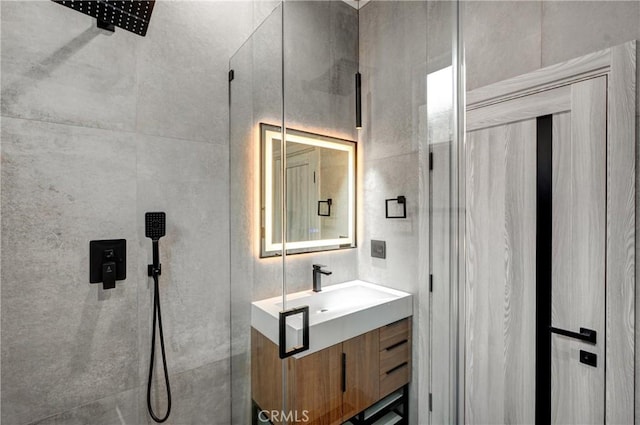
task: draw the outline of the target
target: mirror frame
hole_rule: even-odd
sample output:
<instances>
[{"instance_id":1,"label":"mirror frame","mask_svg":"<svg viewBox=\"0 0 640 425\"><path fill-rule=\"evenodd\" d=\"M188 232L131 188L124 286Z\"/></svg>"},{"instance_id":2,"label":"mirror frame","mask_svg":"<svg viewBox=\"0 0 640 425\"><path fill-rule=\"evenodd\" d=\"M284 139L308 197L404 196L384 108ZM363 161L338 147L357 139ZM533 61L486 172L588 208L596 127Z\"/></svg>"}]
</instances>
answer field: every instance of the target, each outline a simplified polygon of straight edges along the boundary
<instances>
[{"instance_id":1,"label":"mirror frame","mask_svg":"<svg viewBox=\"0 0 640 425\"><path fill-rule=\"evenodd\" d=\"M285 137L287 142L291 142L343 151L348 153L348 193L349 201L347 238L326 239L286 242L285 247L288 255L341 249L356 248L356 211L357 207L356 184L356 157L357 143L353 141L287 128ZM273 242L273 216L274 212L273 197L273 140L282 140L282 132L281 127L260 122L261 172L261 184L260 257L264 258L282 255L282 242Z\"/></svg>"}]
</instances>

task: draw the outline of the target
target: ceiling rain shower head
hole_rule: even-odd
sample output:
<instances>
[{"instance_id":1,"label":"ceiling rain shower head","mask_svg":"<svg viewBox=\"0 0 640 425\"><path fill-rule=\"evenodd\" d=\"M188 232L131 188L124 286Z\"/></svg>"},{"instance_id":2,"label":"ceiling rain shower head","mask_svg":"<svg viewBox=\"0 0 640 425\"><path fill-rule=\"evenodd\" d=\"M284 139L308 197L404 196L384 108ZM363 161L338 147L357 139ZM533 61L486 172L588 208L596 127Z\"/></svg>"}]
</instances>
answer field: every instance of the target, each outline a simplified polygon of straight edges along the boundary
<instances>
[{"instance_id":1,"label":"ceiling rain shower head","mask_svg":"<svg viewBox=\"0 0 640 425\"><path fill-rule=\"evenodd\" d=\"M51 0L57 3L93 17L97 19L99 27L113 31L116 26L144 37L146 34L155 0Z\"/></svg>"}]
</instances>

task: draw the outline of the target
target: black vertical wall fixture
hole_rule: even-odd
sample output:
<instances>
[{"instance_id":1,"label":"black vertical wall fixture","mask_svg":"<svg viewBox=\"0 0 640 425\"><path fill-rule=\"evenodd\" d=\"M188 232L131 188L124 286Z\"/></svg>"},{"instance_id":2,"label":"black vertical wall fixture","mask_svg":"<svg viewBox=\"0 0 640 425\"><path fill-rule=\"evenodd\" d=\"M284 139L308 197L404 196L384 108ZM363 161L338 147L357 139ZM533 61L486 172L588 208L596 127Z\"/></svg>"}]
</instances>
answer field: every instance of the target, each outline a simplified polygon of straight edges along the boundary
<instances>
[{"instance_id":1,"label":"black vertical wall fixture","mask_svg":"<svg viewBox=\"0 0 640 425\"><path fill-rule=\"evenodd\" d=\"M361 101L361 73L357 72L355 75L355 85L356 107L356 128L361 130L362 126L362 122Z\"/></svg>"},{"instance_id":2,"label":"black vertical wall fixture","mask_svg":"<svg viewBox=\"0 0 640 425\"><path fill-rule=\"evenodd\" d=\"M537 117L537 179L536 252L536 386L535 419L536 425L545 425L551 423L551 331L552 259L552 173L553 169L552 156L552 115Z\"/></svg>"}]
</instances>

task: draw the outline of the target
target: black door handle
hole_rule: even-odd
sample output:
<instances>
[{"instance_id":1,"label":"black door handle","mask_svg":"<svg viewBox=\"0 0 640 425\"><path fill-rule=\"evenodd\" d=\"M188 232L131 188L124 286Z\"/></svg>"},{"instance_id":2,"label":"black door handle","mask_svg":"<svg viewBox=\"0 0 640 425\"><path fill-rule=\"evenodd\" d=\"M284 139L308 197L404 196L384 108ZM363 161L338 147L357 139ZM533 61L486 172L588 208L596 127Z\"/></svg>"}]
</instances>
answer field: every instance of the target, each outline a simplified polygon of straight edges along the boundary
<instances>
[{"instance_id":1,"label":"black door handle","mask_svg":"<svg viewBox=\"0 0 640 425\"><path fill-rule=\"evenodd\" d=\"M550 327L550 332L569 337L583 341L593 344L596 344L597 340L597 332L594 330L584 328L580 328L580 332L578 333L554 327Z\"/></svg>"}]
</instances>

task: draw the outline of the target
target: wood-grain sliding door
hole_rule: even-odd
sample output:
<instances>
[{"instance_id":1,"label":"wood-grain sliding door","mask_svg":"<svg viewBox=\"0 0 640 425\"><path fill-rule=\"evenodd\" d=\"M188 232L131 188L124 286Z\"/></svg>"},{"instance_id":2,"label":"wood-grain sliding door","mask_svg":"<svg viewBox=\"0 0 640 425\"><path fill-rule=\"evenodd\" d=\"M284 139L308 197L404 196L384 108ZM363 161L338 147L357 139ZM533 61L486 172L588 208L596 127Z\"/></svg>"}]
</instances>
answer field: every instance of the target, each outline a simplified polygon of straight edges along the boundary
<instances>
[{"instance_id":1,"label":"wood-grain sliding door","mask_svg":"<svg viewBox=\"0 0 640 425\"><path fill-rule=\"evenodd\" d=\"M466 144L466 241L467 251L466 278L467 322L465 416L467 422L476 424L525 423L540 423L604 423L605 397L604 365L605 341L606 192L607 137L606 133L607 77L601 76L473 111L469 115L470 129ZM580 327L597 333L596 343L580 340ZM540 154L541 143L547 143L548 155Z\"/></svg>"},{"instance_id":2,"label":"wood-grain sliding door","mask_svg":"<svg viewBox=\"0 0 640 425\"><path fill-rule=\"evenodd\" d=\"M468 132L466 146L466 246L467 250L466 281L466 301L465 423L476 424L532 423L535 417L535 381L536 289L535 284L536 252L536 118L479 129Z\"/></svg>"},{"instance_id":3,"label":"wood-grain sliding door","mask_svg":"<svg viewBox=\"0 0 640 425\"><path fill-rule=\"evenodd\" d=\"M468 92L466 122L467 137L461 159L462 198L465 214L462 265L464 278L460 301L465 317L462 333L463 377L460 391L462 422L474 424L526 423L547 424L636 423L640 410L640 393L635 389L640 376L639 357L635 355L636 329L640 327L640 315L636 314L636 229L636 77L637 42L630 42Z\"/></svg>"}]
</instances>

